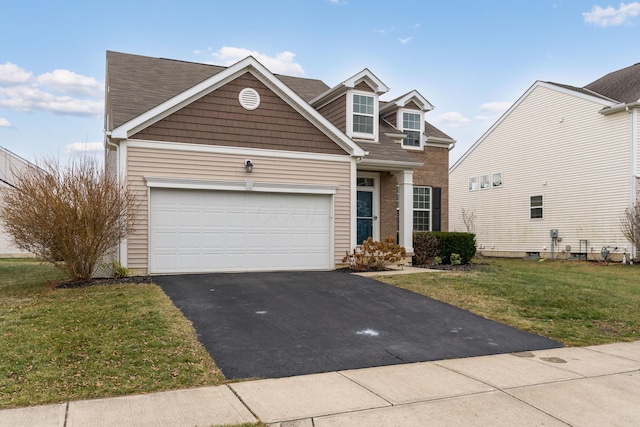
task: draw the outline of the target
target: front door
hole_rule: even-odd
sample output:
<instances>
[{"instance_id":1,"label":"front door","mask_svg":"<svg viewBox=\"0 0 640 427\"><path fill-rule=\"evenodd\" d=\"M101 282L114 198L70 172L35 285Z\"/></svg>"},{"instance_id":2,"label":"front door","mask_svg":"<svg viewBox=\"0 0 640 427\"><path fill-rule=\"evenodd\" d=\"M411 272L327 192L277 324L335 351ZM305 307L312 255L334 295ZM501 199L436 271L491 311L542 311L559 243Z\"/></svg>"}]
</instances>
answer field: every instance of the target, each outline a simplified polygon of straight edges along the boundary
<instances>
[{"instance_id":1,"label":"front door","mask_svg":"<svg viewBox=\"0 0 640 427\"><path fill-rule=\"evenodd\" d=\"M378 233L378 218L377 214L378 194L377 180L379 179L379 174L362 172L358 174L357 185L357 245L360 245L364 241L371 237L375 240L379 240Z\"/></svg>"}]
</instances>

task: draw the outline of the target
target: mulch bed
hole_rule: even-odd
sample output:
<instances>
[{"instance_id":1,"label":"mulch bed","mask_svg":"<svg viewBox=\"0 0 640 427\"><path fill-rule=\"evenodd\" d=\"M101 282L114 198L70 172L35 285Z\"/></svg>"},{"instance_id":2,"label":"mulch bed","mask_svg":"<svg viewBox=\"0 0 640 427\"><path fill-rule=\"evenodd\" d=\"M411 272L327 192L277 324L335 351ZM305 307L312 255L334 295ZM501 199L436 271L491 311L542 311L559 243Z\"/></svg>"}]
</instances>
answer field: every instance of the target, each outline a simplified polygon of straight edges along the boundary
<instances>
[{"instance_id":1,"label":"mulch bed","mask_svg":"<svg viewBox=\"0 0 640 427\"><path fill-rule=\"evenodd\" d=\"M87 280L69 280L57 283L54 287L58 289L70 289L87 287L92 286L103 286L117 284L134 284L153 283L151 276L132 276L118 279L112 278L98 278Z\"/></svg>"}]
</instances>

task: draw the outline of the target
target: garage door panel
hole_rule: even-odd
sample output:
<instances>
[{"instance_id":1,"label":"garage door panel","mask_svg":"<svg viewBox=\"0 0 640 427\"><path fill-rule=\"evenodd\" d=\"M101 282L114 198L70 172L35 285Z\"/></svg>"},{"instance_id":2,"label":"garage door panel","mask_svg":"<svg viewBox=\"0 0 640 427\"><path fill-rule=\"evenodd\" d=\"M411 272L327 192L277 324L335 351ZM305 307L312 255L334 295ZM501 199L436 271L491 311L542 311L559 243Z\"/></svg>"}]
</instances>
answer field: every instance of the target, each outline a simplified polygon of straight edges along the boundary
<instances>
[{"instance_id":1,"label":"garage door panel","mask_svg":"<svg viewBox=\"0 0 640 427\"><path fill-rule=\"evenodd\" d=\"M151 192L150 257L150 271L154 273L185 272L270 270L295 269L324 269L332 267L331 252L331 196L323 195L166 189L154 188Z\"/></svg>"}]
</instances>

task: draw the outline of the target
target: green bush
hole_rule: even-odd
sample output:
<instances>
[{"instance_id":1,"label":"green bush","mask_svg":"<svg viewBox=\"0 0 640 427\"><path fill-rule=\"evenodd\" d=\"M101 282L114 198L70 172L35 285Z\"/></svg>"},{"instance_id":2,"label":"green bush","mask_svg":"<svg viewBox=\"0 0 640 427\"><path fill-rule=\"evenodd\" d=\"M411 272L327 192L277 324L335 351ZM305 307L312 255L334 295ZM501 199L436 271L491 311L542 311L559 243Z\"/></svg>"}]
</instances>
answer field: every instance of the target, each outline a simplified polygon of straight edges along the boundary
<instances>
[{"instance_id":1,"label":"green bush","mask_svg":"<svg viewBox=\"0 0 640 427\"><path fill-rule=\"evenodd\" d=\"M452 253L450 256L451 265L460 265L461 263L461 257L460 255L456 253Z\"/></svg>"},{"instance_id":2,"label":"green bush","mask_svg":"<svg viewBox=\"0 0 640 427\"><path fill-rule=\"evenodd\" d=\"M476 253L476 248L475 235L471 233L453 232L416 232L414 235L414 254L415 252L414 263L417 265L423 265L415 261L421 260L428 256L432 259L436 256L440 257L443 264L452 264L451 254L458 254L460 258L459 261L462 264L468 264ZM432 242L434 238L437 241L435 254L432 254L432 246L424 242ZM454 257L454 261L458 261L457 257Z\"/></svg>"}]
</instances>

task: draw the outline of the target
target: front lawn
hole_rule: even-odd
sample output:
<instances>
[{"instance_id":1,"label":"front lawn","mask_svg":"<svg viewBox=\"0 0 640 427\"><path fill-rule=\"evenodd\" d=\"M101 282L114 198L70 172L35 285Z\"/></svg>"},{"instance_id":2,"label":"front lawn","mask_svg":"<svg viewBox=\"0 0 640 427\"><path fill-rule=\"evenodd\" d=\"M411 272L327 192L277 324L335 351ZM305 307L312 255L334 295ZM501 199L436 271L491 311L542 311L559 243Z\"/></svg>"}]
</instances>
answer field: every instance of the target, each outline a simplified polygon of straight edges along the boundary
<instances>
[{"instance_id":1,"label":"front lawn","mask_svg":"<svg viewBox=\"0 0 640 427\"><path fill-rule=\"evenodd\" d=\"M640 265L600 264L566 261L543 261L512 259L493 259L477 265L475 270L468 272L446 272L377 277L378 280L410 290L473 312L482 316L560 341L567 345L582 346L640 339Z\"/></svg>"},{"instance_id":2,"label":"front lawn","mask_svg":"<svg viewBox=\"0 0 640 427\"><path fill-rule=\"evenodd\" d=\"M197 341L194 329L157 285L150 284L127 284L87 287L76 289L55 289L52 283L65 279L58 270L33 260L17 259L1 259L0 264L0 408L5 408L182 388L222 384L224 378L202 345Z\"/></svg>"}]
</instances>

